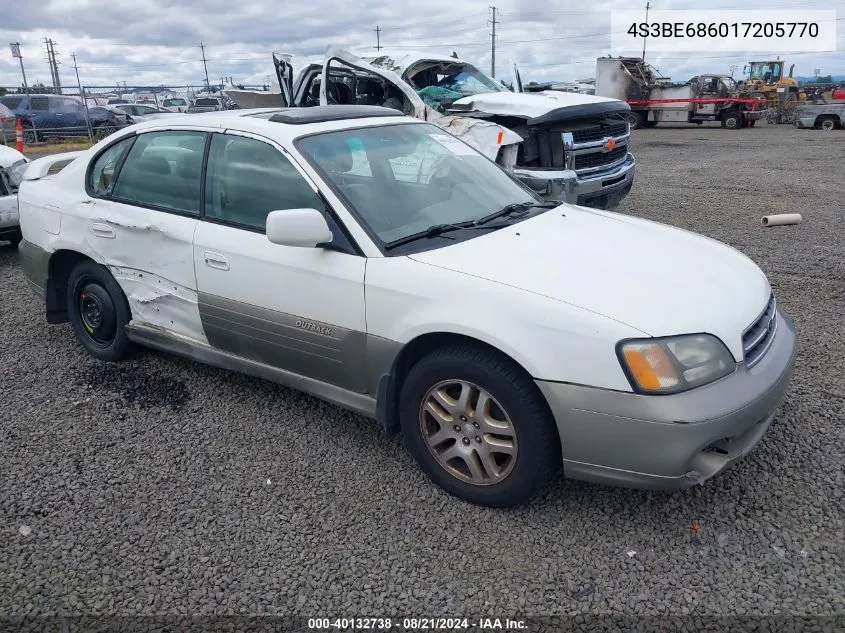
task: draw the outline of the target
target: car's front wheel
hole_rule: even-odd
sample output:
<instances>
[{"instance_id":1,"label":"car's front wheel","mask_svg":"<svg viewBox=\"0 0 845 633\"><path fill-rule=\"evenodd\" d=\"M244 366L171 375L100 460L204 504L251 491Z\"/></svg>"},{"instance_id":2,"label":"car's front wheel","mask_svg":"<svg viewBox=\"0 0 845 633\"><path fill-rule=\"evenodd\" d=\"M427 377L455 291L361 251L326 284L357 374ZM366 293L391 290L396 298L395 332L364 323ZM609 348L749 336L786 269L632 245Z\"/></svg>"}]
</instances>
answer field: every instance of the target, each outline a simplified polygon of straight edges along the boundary
<instances>
[{"instance_id":1,"label":"car's front wheel","mask_svg":"<svg viewBox=\"0 0 845 633\"><path fill-rule=\"evenodd\" d=\"M85 261L78 264L70 274L67 291L67 308L69 320L77 338L89 353L104 361L116 361L129 357L134 350L134 346L127 336L124 326L131 320L131 314L125 297L120 287L106 268L91 261Z\"/></svg>"},{"instance_id":2,"label":"car's front wheel","mask_svg":"<svg viewBox=\"0 0 845 633\"><path fill-rule=\"evenodd\" d=\"M554 422L543 398L530 378L510 360L490 350L467 343L437 349L424 357L409 372L401 392L400 419L404 437L411 453L430 478L449 493L476 504L497 507L511 506L524 502L548 482L560 465L560 444Z\"/></svg>"}]
</instances>

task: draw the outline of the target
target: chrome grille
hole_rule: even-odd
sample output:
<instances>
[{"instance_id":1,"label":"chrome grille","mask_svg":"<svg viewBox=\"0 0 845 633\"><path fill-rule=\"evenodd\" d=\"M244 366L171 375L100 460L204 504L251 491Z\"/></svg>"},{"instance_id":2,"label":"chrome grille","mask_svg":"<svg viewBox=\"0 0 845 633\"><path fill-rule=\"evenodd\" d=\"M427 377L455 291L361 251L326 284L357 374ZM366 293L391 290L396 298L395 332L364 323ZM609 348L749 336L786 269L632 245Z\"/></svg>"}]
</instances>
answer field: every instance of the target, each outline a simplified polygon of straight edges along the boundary
<instances>
[{"instance_id":1,"label":"chrome grille","mask_svg":"<svg viewBox=\"0 0 845 633\"><path fill-rule=\"evenodd\" d=\"M575 170L598 167L613 163L623 158L627 155L628 148L627 144L618 146L609 152L596 151L592 153L584 154L578 154L574 156L573 167Z\"/></svg>"},{"instance_id":2,"label":"chrome grille","mask_svg":"<svg viewBox=\"0 0 845 633\"><path fill-rule=\"evenodd\" d=\"M760 361L769 349L773 341L777 327L777 319L776 302L773 294L772 294L766 308L760 316L745 332L742 337L744 357L747 369L752 367Z\"/></svg>"},{"instance_id":3,"label":"chrome grille","mask_svg":"<svg viewBox=\"0 0 845 633\"><path fill-rule=\"evenodd\" d=\"M593 141L598 141L611 136L615 137L627 135L629 131L628 124L623 122L604 126L596 126L583 129L577 129L572 131L573 139L575 143L583 143Z\"/></svg>"}]
</instances>

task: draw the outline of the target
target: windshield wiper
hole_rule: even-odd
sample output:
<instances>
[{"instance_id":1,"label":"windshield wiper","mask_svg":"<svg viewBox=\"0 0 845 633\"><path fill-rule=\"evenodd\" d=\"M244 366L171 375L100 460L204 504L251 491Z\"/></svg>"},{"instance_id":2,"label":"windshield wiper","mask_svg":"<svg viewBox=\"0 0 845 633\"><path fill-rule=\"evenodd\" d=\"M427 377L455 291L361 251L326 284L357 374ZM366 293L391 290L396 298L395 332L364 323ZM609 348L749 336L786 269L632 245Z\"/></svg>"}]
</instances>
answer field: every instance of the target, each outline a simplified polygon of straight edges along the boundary
<instances>
[{"instance_id":1,"label":"windshield wiper","mask_svg":"<svg viewBox=\"0 0 845 633\"><path fill-rule=\"evenodd\" d=\"M474 223L476 226L481 225L500 217L510 215L519 211L526 211L531 208L555 208L561 204L557 202L545 201L528 201L521 203L515 203L507 205L497 211L478 219Z\"/></svg>"},{"instance_id":2,"label":"windshield wiper","mask_svg":"<svg viewBox=\"0 0 845 633\"><path fill-rule=\"evenodd\" d=\"M428 238L435 237L451 231L466 229L482 229L493 230L505 227L507 224L495 225L479 226L477 221L466 221L462 222L449 224L439 224L433 225L422 231L392 241L385 244L384 249L387 250L418 240Z\"/></svg>"}]
</instances>

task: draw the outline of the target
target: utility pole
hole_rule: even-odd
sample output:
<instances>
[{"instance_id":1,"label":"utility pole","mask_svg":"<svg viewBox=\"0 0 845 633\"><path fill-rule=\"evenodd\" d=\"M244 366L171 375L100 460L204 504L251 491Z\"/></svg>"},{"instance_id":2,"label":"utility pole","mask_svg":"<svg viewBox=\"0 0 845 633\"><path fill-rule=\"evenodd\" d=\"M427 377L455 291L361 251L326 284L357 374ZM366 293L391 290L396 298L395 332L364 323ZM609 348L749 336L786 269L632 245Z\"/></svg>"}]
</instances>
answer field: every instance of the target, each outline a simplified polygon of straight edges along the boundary
<instances>
[{"instance_id":1,"label":"utility pole","mask_svg":"<svg viewBox=\"0 0 845 633\"><path fill-rule=\"evenodd\" d=\"M378 52L382 48L380 45L380 34L381 30L379 26L377 25L376 29L373 30L375 31L377 38L377 43L375 47L374 47Z\"/></svg>"},{"instance_id":2,"label":"utility pole","mask_svg":"<svg viewBox=\"0 0 845 633\"><path fill-rule=\"evenodd\" d=\"M206 65L207 60L204 53L204 45L201 41L200 47L202 52L202 59L204 66L205 72L206 88L209 89L210 87L207 68L207 63Z\"/></svg>"},{"instance_id":3,"label":"utility pole","mask_svg":"<svg viewBox=\"0 0 845 633\"><path fill-rule=\"evenodd\" d=\"M492 20L487 20L492 25L491 42L491 76L495 79L496 73L496 25L499 23L496 19L497 6L491 6L492 14Z\"/></svg>"},{"instance_id":4,"label":"utility pole","mask_svg":"<svg viewBox=\"0 0 845 633\"><path fill-rule=\"evenodd\" d=\"M28 87L25 74L22 55L20 49L20 43L10 43L10 46L13 58L19 58L20 66L22 74L24 89L25 94L28 94Z\"/></svg>"},{"instance_id":5,"label":"utility pole","mask_svg":"<svg viewBox=\"0 0 845 633\"><path fill-rule=\"evenodd\" d=\"M57 94L61 94L61 85L58 68L58 63L55 51L55 44L53 40L48 38L44 38L48 58L48 62L50 66L53 85Z\"/></svg>"},{"instance_id":6,"label":"utility pole","mask_svg":"<svg viewBox=\"0 0 845 633\"><path fill-rule=\"evenodd\" d=\"M93 133L90 121L88 106L84 91L81 85L75 51L72 55L74 63L74 68L76 75L79 90L85 112L86 124L90 142L93 143Z\"/></svg>"},{"instance_id":7,"label":"utility pole","mask_svg":"<svg viewBox=\"0 0 845 633\"><path fill-rule=\"evenodd\" d=\"M642 57L643 61L645 61L646 43L647 35L647 31L645 36L644 34L643 50ZM645 21L647 25L648 22L648 14L650 7L650 2L647 2L646 9L646 16Z\"/></svg>"}]
</instances>

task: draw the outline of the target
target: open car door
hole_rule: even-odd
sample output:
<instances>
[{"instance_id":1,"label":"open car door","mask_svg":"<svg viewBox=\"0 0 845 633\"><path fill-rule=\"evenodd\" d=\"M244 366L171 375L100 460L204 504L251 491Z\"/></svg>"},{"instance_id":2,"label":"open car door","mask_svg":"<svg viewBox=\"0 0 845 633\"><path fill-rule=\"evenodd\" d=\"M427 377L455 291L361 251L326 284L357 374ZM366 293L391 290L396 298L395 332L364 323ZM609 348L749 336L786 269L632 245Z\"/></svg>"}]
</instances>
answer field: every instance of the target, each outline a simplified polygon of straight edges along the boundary
<instances>
[{"instance_id":1,"label":"open car door","mask_svg":"<svg viewBox=\"0 0 845 633\"><path fill-rule=\"evenodd\" d=\"M282 107L289 107L293 106L293 68L290 62L291 55L283 55L281 59L274 53L272 55L276 74L281 91Z\"/></svg>"},{"instance_id":2,"label":"open car door","mask_svg":"<svg viewBox=\"0 0 845 633\"><path fill-rule=\"evenodd\" d=\"M404 113L423 120L428 120L427 113L428 109L417 93L399 75L392 71L376 67L340 47L330 46L326 54L323 67L320 91L320 105L331 105L328 91L330 68L332 61L339 62L350 68L378 76L387 81L390 85L401 93L407 102L410 110Z\"/></svg>"}]
</instances>

